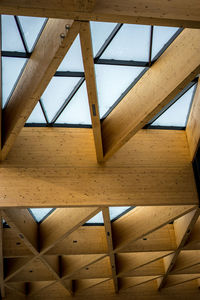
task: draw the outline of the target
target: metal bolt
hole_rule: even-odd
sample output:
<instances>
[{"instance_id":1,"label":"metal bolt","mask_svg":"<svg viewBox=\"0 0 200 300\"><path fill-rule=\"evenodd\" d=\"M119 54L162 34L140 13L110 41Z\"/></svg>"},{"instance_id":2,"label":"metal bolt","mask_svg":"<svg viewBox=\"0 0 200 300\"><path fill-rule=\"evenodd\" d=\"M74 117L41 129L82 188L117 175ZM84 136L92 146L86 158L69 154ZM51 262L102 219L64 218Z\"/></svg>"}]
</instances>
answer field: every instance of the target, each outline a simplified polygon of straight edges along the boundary
<instances>
[{"instance_id":1,"label":"metal bolt","mask_svg":"<svg viewBox=\"0 0 200 300\"><path fill-rule=\"evenodd\" d=\"M60 34L61 39L64 39L65 38L65 34L63 33Z\"/></svg>"},{"instance_id":2,"label":"metal bolt","mask_svg":"<svg viewBox=\"0 0 200 300\"><path fill-rule=\"evenodd\" d=\"M69 30L70 29L70 25L68 24L65 25L66 30Z\"/></svg>"}]
</instances>

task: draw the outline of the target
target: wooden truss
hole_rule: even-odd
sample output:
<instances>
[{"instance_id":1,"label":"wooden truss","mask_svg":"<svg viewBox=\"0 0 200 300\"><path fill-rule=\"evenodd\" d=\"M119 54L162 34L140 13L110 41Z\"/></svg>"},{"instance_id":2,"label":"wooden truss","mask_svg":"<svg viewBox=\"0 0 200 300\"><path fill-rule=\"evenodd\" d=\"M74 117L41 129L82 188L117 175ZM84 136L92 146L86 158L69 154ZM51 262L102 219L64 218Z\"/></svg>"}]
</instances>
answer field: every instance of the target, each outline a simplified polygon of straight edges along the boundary
<instances>
[{"instance_id":1,"label":"wooden truss","mask_svg":"<svg viewBox=\"0 0 200 300\"><path fill-rule=\"evenodd\" d=\"M172 98L200 73L200 6L197 0L186 1L118 0L66 0L62 1L52 0L46 1L0 0L0 12L6 14L50 17L26 66L5 109L0 112L0 216L1 220L0 237L0 275L1 297L7 299L88 299L135 299L158 299L162 300L199 298L200 274L200 217L199 200L193 170L192 163L199 147L200 133L200 80L198 83L186 131L154 130L142 129ZM100 121L89 20L186 27L175 40L144 75L105 120ZM92 125L92 129L42 128L24 128L25 123L78 34L80 38ZM28 211L28 207L53 207L57 209L40 224L36 223ZM112 223L109 214L109 206L135 206L135 208ZM101 210L103 214L104 226L82 226Z\"/></svg>"}]
</instances>

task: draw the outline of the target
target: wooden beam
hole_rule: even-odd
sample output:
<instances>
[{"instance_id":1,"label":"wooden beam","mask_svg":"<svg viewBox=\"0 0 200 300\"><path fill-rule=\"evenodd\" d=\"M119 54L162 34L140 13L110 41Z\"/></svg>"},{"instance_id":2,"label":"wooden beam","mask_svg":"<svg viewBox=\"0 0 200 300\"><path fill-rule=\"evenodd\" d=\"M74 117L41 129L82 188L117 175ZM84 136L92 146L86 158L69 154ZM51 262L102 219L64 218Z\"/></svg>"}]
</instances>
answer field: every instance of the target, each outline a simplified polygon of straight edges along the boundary
<instances>
[{"instance_id":1,"label":"wooden beam","mask_svg":"<svg viewBox=\"0 0 200 300\"><path fill-rule=\"evenodd\" d=\"M199 78L193 102L186 129L186 133L190 151L191 160L193 160L199 145L200 139L200 117L199 119L200 113L200 78Z\"/></svg>"},{"instance_id":2,"label":"wooden beam","mask_svg":"<svg viewBox=\"0 0 200 300\"><path fill-rule=\"evenodd\" d=\"M144 237L154 231L158 229L176 219L190 212L192 213L196 212L196 207L192 206L178 207L174 206L172 207L137 207L132 211L131 211L119 219L114 222L112 226L113 232L114 246L114 251L117 252L125 247L130 243L138 240ZM134 227L134 231L130 229Z\"/></svg>"},{"instance_id":3,"label":"wooden beam","mask_svg":"<svg viewBox=\"0 0 200 300\"><path fill-rule=\"evenodd\" d=\"M112 230L110 218L109 212L109 208L105 208L102 210L103 214L104 224L107 241L108 247L108 253L110 260L111 268L112 272L112 276L114 287L115 292L118 293L119 290L118 285L117 273L116 258L114 253L113 252L113 245Z\"/></svg>"},{"instance_id":4,"label":"wooden beam","mask_svg":"<svg viewBox=\"0 0 200 300\"><path fill-rule=\"evenodd\" d=\"M84 67L87 89L90 111L91 119L92 123L93 133L95 145L97 160L100 164L103 160L103 151L101 131L101 127L99 111L98 102L96 83L94 65L92 43L90 26L89 22L81 22L80 29L80 37L82 53Z\"/></svg>"},{"instance_id":5,"label":"wooden beam","mask_svg":"<svg viewBox=\"0 0 200 300\"><path fill-rule=\"evenodd\" d=\"M176 262L172 271L171 270L171 274L177 274L185 272L186 275L188 271L189 270L187 269L200 264L200 250L191 250L189 251L181 251L178 257L177 258Z\"/></svg>"},{"instance_id":6,"label":"wooden beam","mask_svg":"<svg viewBox=\"0 0 200 300\"><path fill-rule=\"evenodd\" d=\"M92 130L88 129L44 128L24 128L8 157L0 166L0 207L63 207L86 206L130 206L155 205L159 206L176 205L198 205L198 199L186 136L184 131L160 130L142 130L125 146L103 166L97 166L93 144Z\"/></svg>"},{"instance_id":7,"label":"wooden beam","mask_svg":"<svg viewBox=\"0 0 200 300\"><path fill-rule=\"evenodd\" d=\"M1 160L1 156L2 140L2 62L1 51L0 52L0 162ZM0 17L0 50L2 50L1 47L2 49L2 31L1 16Z\"/></svg>"},{"instance_id":8,"label":"wooden beam","mask_svg":"<svg viewBox=\"0 0 200 300\"><path fill-rule=\"evenodd\" d=\"M22 0L1 0L0 11L2 14L25 15L42 17L61 18L67 18L83 20L87 20L106 21L124 23L149 24L183 27L193 27L200 28L200 19L199 21L200 10L198 0L192 0L189 5L187 0L180 1L178 0L174 0L173 4L168 1L134 0L136 1L129 0L125 1L113 0L108 1L104 0L96 0L96 4L94 1L86 1L86 5L81 5L85 1L75 0L67 0L60 2L55 0L51 0L47 3L45 0L41 0L37 5L34 0L26 2Z\"/></svg>"},{"instance_id":9,"label":"wooden beam","mask_svg":"<svg viewBox=\"0 0 200 300\"><path fill-rule=\"evenodd\" d=\"M17 136L34 108L63 59L78 33L79 29L79 22L75 22L71 20L59 20L53 19L48 21L30 58L27 63L23 72L19 80L3 113L3 136L2 159L5 159ZM66 30L66 26L70 26L70 28Z\"/></svg>"},{"instance_id":10,"label":"wooden beam","mask_svg":"<svg viewBox=\"0 0 200 300\"><path fill-rule=\"evenodd\" d=\"M192 211L178 219L174 222L174 226L176 238L177 246L177 250L172 254L163 259L165 268L165 275L157 280L158 284L158 288L160 289L164 286L168 276L175 264L177 258L180 252L184 246L199 216L200 210L199 208L193 211Z\"/></svg>"},{"instance_id":11,"label":"wooden beam","mask_svg":"<svg viewBox=\"0 0 200 300\"><path fill-rule=\"evenodd\" d=\"M102 123L102 134L105 160L109 157L121 147L146 124L171 100L200 72L200 53L198 47L200 40L199 30L185 29L160 57L157 61L143 76ZM187 58L187 64L184 63Z\"/></svg>"},{"instance_id":12,"label":"wooden beam","mask_svg":"<svg viewBox=\"0 0 200 300\"><path fill-rule=\"evenodd\" d=\"M3 251L3 221L2 217L1 212L0 210L0 293L2 298L5 298L5 294L4 277L4 268Z\"/></svg>"}]
</instances>

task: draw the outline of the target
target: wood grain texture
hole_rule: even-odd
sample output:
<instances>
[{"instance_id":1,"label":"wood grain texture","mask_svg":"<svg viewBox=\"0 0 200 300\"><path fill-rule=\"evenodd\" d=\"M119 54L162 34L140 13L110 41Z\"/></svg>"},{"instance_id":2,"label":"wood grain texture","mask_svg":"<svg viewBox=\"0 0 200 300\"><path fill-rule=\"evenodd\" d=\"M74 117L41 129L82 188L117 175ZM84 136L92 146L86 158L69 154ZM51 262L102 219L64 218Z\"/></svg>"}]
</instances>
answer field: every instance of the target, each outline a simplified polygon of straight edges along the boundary
<instances>
[{"instance_id":1,"label":"wood grain texture","mask_svg":"<svg viewBox=\"0 0 200 300\"><path fill-rule=\"evenodd\" d=\"M27 63L19 80L11 96L9 101L4 110L3 115L3 138L2 159L5 159L17 136L34 108L63 59L77 35L79 31L79 23L71 20L63 20L49 19L42 33L30 58ZM69 30L66 29L66 25L70 26ZM64 38L61 38L61 34L64 34Z\"/></svg>"},{"instance_id":2,"label":"wood grain texture","mask_svg":"<svg viewBox=\"0 0 200 300\"><path fill-rule=\"evenodd\" d=\"M97 166L91 129L82 129L44 128L36 129L24 128L8 158L0 166L0 206L5 207L19 206L24 207L49 207L80 206L100 206L169 205L193 205L198 204L196 188L185 132L181 131L142 130L110 160L102 166Z\"/></svg>"},{"instance_id":3,"label":"wood grain texture","mask_svg":"<svg viewBox=\"0 0 200 300\"><path fill-rule=\"evenodd\" d=\"M199 145L200 137L200 92L200 79L199 79L193 102L186 129L186 133L190 151L191 159L192 160L193 160Z\"/></svg>"},{"instance_id":4,"label":"wood grain texture","mask_svg":"<svg viewBox=\"0 0 200 300\"><path fill-rule=\"evenodd\" d=\"M153 24L159 25L183 27L194 27L199 28L200 26L199 21L200 9L198 0L191 0L188 4L187 0L180 1L174 0L173 2L165 0L154 1L148 0L135 0L134 2L130 0L123 1L117 0L106 1L106 0L87 1L73 0L67 0L59 2L55 0L51 0L47 2L43 0L36 2L33 0L26 1L20 0L1 0L0 10L2 14L25 15L42 17L61 18L65 19L67 18L83 20L90 20L126 23Z\"/></svg>"},{"instance_id":5,"label":"wood grain texture","mask_svg":"<svg viewBox=\"0 0 200 300\"><path fill-rule=\"evenodd\" d=\"M126 94L122 100L113 110L102 123L102 133L104 152L104 160L110 157L144 126L168 103L188 84L200 73L200 54L199 49L200 39L199 30L185 29L184 30L153 65L142 77L130 91ZM183 67L185 60L187 60L187 64Z\"/></svg>"}]
</instances>

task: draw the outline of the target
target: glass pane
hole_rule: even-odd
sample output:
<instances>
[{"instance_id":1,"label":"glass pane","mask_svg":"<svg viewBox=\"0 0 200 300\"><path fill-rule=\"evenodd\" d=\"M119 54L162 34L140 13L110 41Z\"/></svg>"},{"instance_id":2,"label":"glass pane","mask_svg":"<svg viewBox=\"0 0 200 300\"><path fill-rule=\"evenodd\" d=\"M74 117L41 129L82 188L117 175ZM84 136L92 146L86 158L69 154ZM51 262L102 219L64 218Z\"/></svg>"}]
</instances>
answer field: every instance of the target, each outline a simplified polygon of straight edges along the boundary
<instances>
[{"instance_id":1,"label":"glass pane","mask_svg":"<svg viewBox=\"0 0 200 300\"><path fill-rule=\"evenodd\" d=\"M95 223L104 224L104 222L102 212L100 212L92 218L85 223L87 224L91 224L92 223L97 224Z\"/></svg>"},{"instance_id":2,"label":"glass pane","mask_svg":"<svg viewBox=\"0 0 200 300\"><path fill-rule=\"evenodd\" d=\"M3 15L2 16L2 50L7 51L12 51L25 52L25 50L19 33L15 20L13 16Z\"/></svg>"},{"instance_id":3,"label":"glass pane","mask_svg":"<svg viewBox=\"0 0 200 300\"><path fill-rule=\"evenodd\" d=\"M46 19L44 18L31 17L19 16L19 20L22 28L23 30L24 36L28 47L28 51L30 52L32 51L37 40L43 28L44 24L46 21Z\"/></svg>"},{"instance_id":4,"label":"glass pane","mask_svg":"<svg viewBox=\"0 0 200 300\"><path fill-rule=\"evenodd\" d=\"M122 27L103 54L101 58L104 59L130 60L148 62L149 58L150 36L151 27L144 25L134 25L126 24L122 26Z\"/></svg>"},{"instance_id":5,"label":"glass pane","mask_svg":"<svg viewBox=\"0 0 200 300\"><path fill-rule=\"evenodd\" d=\"M109 207L109 209L110 217L111 221L119 217L120 217L120 215L124 213L132 207L130 206L125 206L123 207Z\"/></svg>"},{"instance_id":6,"label":"glass pane","mask_svg":"<svg viewBox=\"0 0 200 300\"><path fill-rule=\"evenodd\" d=\"M10 96L14 87L17 82L20 75L25 65L27 60L22 58L12 58L2 57L2 105L4 109L6 103Z\"/></svg>"},{"instance_id":7,"label":"glass pane","mask_svg":"<svg viewBox=\"0 0 200 300\"><path fill-rule=\"evenodd\" d=\"M104 115L117 100L128 87L138 76L145 68L137 67L112 66L104 65L95 65L96 78L98 95L99 105L100 117L101 119Z\"/></svg>"},{"instance_id":8,"label":"glass pane","mask_svg":"<svg viewBox=\"0 0 200 300\"><path fill-rule=\"evenodd\" d=\"M82 72L84 71L82 59L81 48L80 43L80 39L78 35L71 47L66 55L58 69L58 71L78 71Z\"/></svg>"},{"instance_id":9,"label":"glass pane","mask_svg":"<svg viewBox=\"0 0 200 300\"><path fill-rule=\"evenodd\" d=\"M150 125L155 126L177 126L184 127L186 126L187 118L190 109L191 101L192 101L195 89L196 86L194 85L170 107L156 120Z\"/></svg>"},{"instance_id":10,"label":"glass pane","mask_svg":"<svg viewBox=\"0 0 200 300\"><path fill-rule=\"evenodd\" d=\"M63 77L53 77L46 89L41 98L49 121L51 121L64 102L80 79L81 78Z\"/></svg>"},{"instance_id":11,"label":"glass pane","mask_svg":"<svg viewBox=\"0 0 200 300\"><path fill-rule=\"evenodd\" d=\"M71 100L61 115L57 120L56 123L67 124L74 124L91 125L91 120L89 108L87 93L85 81Z\"/></svg>"},{"instance_id":12,"label":"glass pane","mask_svg":"<svg viewBox=\"0 0 200 300\"><path fill-rule=\"evenodd\" d=\"M95 56L111 33L117 24L115 23L97 22L90 22L91 28L91 33L93 46L93 50L94 56Z\"/></svg>"},{"instance_id":13,"label":"glass pane","mask_svg":"<svg viewBox=\"0 0 200 300\"><path fill-rule=\"evenodd\" d=\"M52 210L53 213L54 209L52 208L30 208L31 213L32 213L35 218L37 222L39 222L48 215Z\"/></svg>"},{"instance_id":14,"label":"glass pane","mask_svg":"<svg viewBox=\"0 0 200 300\"><path fill-rule=\"evenodd\" d=\"M155 26L154 26L153 33L152 53L152 59L154 59L154 58L159 52L167 43L173 35L177 32L178 28L174 27Z\"/></svg>"},{"instance_id":15,"label":"glass pane","mask_svg":"<svg viewBox=\"0 0 200 300\"><path fill-rule=\"evenodd\" d=\"M40 105L39 102L38 102L31 114L27 121L25 122L28 123L40 123L45 124L46 122L45 118Z\"/></svg>"}]
</instances>

